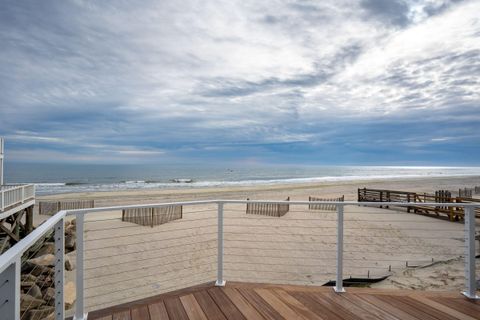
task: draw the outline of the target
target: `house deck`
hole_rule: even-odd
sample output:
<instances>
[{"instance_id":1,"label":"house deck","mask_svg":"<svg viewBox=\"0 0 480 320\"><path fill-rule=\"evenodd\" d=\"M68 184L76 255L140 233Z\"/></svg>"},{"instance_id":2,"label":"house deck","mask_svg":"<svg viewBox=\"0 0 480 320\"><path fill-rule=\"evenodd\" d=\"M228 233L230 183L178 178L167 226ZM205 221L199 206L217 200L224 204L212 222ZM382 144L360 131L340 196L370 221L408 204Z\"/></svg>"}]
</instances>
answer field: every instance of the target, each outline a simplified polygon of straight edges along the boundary
<instances>
[{"instance_id":1,"label":"house deck","mask_svg":"<svg viewBox=\"0 0 480 320\"><path fill-rule=\"evenodd\" d=\"M421 319L429 320L444 319L480 319L480 301L469 300L456 292L422 292L410 290L389 290L362 288L347 288L347 292L339 294L334 292L331 287L319 287L241 283L227 282L226 287L216 287L211 283L189 288L110 308L89 313L88 319L114 320L125 319L137 320L176 319L301 319Z\"/></svg>"}]
</instances>

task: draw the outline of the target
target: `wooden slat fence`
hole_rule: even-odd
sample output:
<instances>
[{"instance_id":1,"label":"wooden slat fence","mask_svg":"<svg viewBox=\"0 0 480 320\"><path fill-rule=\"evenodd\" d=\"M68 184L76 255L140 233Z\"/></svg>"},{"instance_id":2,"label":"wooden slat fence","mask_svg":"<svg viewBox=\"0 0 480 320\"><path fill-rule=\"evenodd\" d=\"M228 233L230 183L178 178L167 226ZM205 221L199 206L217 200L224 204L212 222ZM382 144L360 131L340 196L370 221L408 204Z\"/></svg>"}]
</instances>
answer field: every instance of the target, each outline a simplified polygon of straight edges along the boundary
<instances>
[{"instance_id":1,"label":"wooden slat fence","mask_svg":"<svg viewBox=\"0 0 480 320\"><path fill-rule=\"evenodd\" d=\"M390 190L370 189L364 188L362 189L358 189L358 201L371 202L414 202L417 195L415 192L398 191L394 190Z\"/></svg>"},{"instance_id":2,"label":"wooden slat fence","mask_svg":"<svg viewBox=\"0 0 480 320\"><path fill-rule=\"evenodd\" d=\"M335 211L336 209L336 205L334 204L309 204L309 210L318 210ZM344 200L344 195L340 196L342 197L336 198L323 198L313 197L309 196L309 201L320 201L343 202Z\"/></svg>"},{"instance_id":3,"label":"wooden slat fence","mask_svg":"<svg viewBox=\"0 0 480 320\"><path fill-rule=\"evenodd\" d=\"M247 203L246 208L246 214L252 214L270 216L277 217L281 217L285 215L289 210L289 204L284 204L262 203ZM290 201L290 197L286 197L285 201ZM251 199L246 199L249 200Z\"/></svg>"},{"instance_id":4,"label":"wooden slat fence","mask_svg":"<svg viewBox=\"0 0 480 320\"><path fill-rule=\"evenodd\" d=\"M85 209L86 208L94 208L95 205L94 200L72 200L68 201L39 201L39 214L44 215L52 215L56 213L61 210Z\"/></svg>"},{"instance_id":5,"label":"wooden slat fence","mask_svg":"<svg viewBox=\"0 0 480 320\"><path fill-rule=\"evenodd\" d=\"M480 186L475 186L474 189L474 193L476 194L480 194Z\"/></svg>"},{"instance_id":6,"label":"wooden slat fence","mask_svg":"<svg viewBox=\"0 0 480 320\"><path fill-rule=\"evenodd\" d=\"M459 196L459 197L470 198L472 198L473 193L474 189L472 188L468 188L464 187L466 188L461 189L460 188L458 192Z\"/></svg>"},{"instance_id":7,"label":"wooden slat fence","mask_svg":"<svg viewBox=\"0 0 480 320\"><path fill-rule=\"evenodd\" d=\"M406 208L409 213L412 209L415 213L432 214L438 216L442 214L446 215L452 221L458 221L464 218L464 211L462 207L455 206L455 203L463 203L480 202L480 199L460 197L452 197L451 193L447 190L437 190L435 194L419 193L404 191L389 190L369 189L364 188L362 189L358 189L358 202L389 202L412 203L412 205ZM430 206L426 206L421 203L434 202L446 205ZM480 207L475 210L477 217L480 217Z\"/></svg>"},{"instance_id":8,"label":"wooden slat fence","mask_svg":"<svg viewBox=\"0 0 480 320\"><path fill-rule=\"evenodd\" d=\"M179 205L174 205L165 207L157 208L142 208L128 209L122 210L122 221L129 222L144 226L154 226L164 224L171 221L181 219L183 212L183 206Z\"/></svg>"}]
</instances>

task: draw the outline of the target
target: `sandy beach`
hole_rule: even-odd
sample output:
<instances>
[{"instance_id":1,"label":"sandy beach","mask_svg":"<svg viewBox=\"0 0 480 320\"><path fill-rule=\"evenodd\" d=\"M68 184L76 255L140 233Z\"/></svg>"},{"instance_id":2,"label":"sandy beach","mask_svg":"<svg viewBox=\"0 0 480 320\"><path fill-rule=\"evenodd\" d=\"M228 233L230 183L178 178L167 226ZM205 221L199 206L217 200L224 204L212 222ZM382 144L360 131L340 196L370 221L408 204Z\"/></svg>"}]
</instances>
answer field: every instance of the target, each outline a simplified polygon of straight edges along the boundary
<instances>
[{"instance_id":1,"label":"sandy beach","mask_svg":"<svg viewBox=\"0 0 480 320\"><path fill-rule=\"evenodd\" d=\"M215 205L184 206L182 219L151 228L121 221L121 211L91 214L87 215L85 229L85 290L87 310L94 310L214 280L216 276L217 225ZM344 277L389 277L385 280L370 286L386 288L408 288L422 290L462 290L464 283L463 255L465 250L464 243L463 224L442 219L410 213L401 210L346 206L345 211ZM312 285L321 285L335 278L336 212L309 210L306 206L290 206L290 212L280 218L245 214L245 205L225 205L225 280L234 281ZM96 206L107 206L207 199L253 199L282 200L289 196L293 200L307 200L310 195L324 198L344 196L346 200L356 200L358 188L362 187L432 193L440 189L457 190L462 187L480 185L480 177L435 178L358 181L327 183L171 190L144 190L69 194L45 196L38 200L94 199ZM67 277L72 278L74 272L68 272Z\"/></svg>"}]
</instances>

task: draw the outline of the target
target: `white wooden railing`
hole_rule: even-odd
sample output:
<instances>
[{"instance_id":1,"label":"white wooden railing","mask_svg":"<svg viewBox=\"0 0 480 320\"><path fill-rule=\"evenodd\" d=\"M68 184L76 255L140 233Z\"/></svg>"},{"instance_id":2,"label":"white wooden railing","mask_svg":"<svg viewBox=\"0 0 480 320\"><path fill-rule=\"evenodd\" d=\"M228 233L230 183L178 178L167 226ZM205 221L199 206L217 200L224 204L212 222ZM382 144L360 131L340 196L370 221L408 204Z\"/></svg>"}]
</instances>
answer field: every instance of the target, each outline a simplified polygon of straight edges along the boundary
<instances>
[{"instance_id":1,"label":"white wooden railing","mask_svg":"<svg viewBox=\"0 0 480 320\"><path fill-rule=\"evenodd\" d=\"M54 230L55 246L55 318L59 320L65 318L64 301L64 265L65 260L64 247L65 238L64 227L64 220L73 215L76 219L76 235L77 239L76 254L76 300L74 314L74 320L87 319L84 296L85 292L85 277L84 273L85 249L84 229L86 216L94 216L99 217L107 212L137 208L156 208L174 205L190 206L203 205L216 206L216 277L216 286L224 286L226 280L224 276L224 218L229 218L224 213L225 206L253 203L266 203L295 205L302 206L315 204L336 205L337 210L331 214L336 215L336 240L335 244L336 258L334 262L336 267L335 275L336 283L334 290L339 293L344 292L343 282L344 264L344 207L349 206L378 206L378 203L348 201L344 202L300 201L265 201L243 200L208 200L204 201L181 202L139 205L107 207L61 211L54 215L26 237L0 257L0 313L4 319L20 319L20 285L21 257L32 245L46 234ZM463 231L465 241L464 268L466 277L464 295L470 299L478 299L475 275L475 208L480 207L480 203L473 203L463 204L457 203L456 206L465 208L465 222ZM409 206L409 203L400 203L386 202L381 205ZM432 206L438 205L435 203L423 203ZM171 281L181 281L177 276Z\"/></svg>"},{"instance_id":2,"label":"white wooden railing","mask_svg":"<svg viewBox=\"0 0 480 320\"><path fill-rule=\"evenodd\" d=\"M25 202L34 198L35 196L35 184L25 184L23 185L6 185L0 186L0 213L11 207L21 204Z\"/></svg>"}]
</instances>

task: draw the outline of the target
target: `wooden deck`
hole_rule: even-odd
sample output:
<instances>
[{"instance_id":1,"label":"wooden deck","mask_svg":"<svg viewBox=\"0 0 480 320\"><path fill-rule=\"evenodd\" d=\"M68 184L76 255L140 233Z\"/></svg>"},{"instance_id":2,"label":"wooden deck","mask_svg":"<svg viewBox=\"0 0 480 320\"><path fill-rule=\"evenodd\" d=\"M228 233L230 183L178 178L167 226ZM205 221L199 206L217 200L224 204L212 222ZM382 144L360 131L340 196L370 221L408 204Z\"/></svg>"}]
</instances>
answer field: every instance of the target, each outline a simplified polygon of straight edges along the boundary
<instances>
[{"instance_id":1,"label":"wooden deck","mask_svg":"<svg viewBox=\"0 0 480 320\"><path fill-rule=\"evenodd\" d=\"M270 285L238 283L228 283L224 288L216 287L211 283L174 292L90 313L88 319L114 320L201 319L354 319L385 319L389 320L402 319L412 320L417 319L433 320L438 319L480 319L480 301L472 301L465 298L459 293L404 291L361 288L347 288L347 293L337 294L329 287L317 287Z\"/></svg>"}]
</instances>

